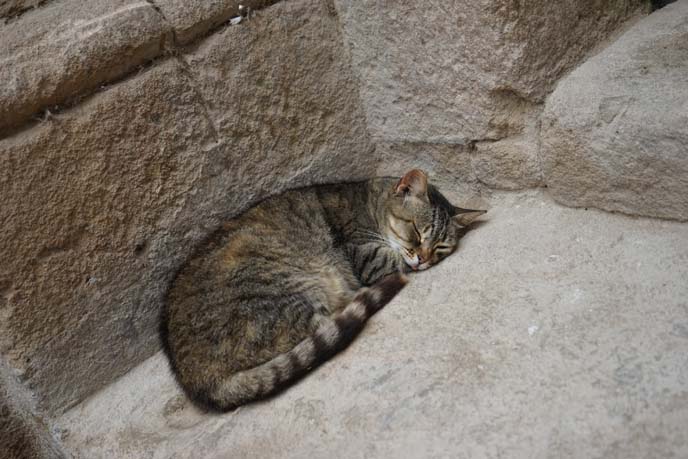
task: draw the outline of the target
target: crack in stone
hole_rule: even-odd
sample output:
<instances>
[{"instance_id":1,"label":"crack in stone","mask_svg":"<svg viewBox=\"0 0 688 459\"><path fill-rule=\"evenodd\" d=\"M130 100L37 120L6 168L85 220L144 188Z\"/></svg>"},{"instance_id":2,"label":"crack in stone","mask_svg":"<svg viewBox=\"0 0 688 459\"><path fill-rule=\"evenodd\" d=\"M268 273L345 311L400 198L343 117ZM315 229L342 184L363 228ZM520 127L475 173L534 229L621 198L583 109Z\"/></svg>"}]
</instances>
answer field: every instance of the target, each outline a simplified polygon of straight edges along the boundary
<instances>
[{"instance_id":1,"label":"crack in stone","mask_svg":"<svg viewBox=\"0 0 688 459\"><path fill-rule=\"evenodd\" d=\"M110 87L126 81L137 76L161 62L165 60L165 57L157 56L141 64L132 71L115 78L103 82L98 86L90 91L84 92L67 98L58 104L45 106L36 112L22 124L12 127L0 128L0 140L26 131L42 123L55 123L59 122L59 115L78 106L90 98L106 90Z\"/></svg>"},{"instance_id":2,"label":"crack in stone","mask_svg":"<svg viewBox=\"0 0 688 459\"><path fill-rule=\"evenodd\" d=\"M144 0L147 4L151 6L160 16L164 23L168 25L169 27L172 39L172 47L177 49L178 45L178 40L176 30L175 28L162 11L160 7L152 0Z\"/></svg>"},{"instance_id":3,"label":"crack in stone","mask_svg":"<svg viewBox=\"0 0 688 459\"><path fill-rule=\"evenodd\" d=\"M211 115L210 105L204 97L202 92L198 86L198 83L187 61L184 59L174 25L168 19L159 6L152 0L145 0L160 16L164 22L168 25L171 32L172 42L170 47L166 47L165 53L169 54L178 62L180 70L188 82L196 97L196 102L200 105L203 115L207 122L215 143L220 143L220 135L217 127Z\"/></svg>"},{"instance_id":4,"label":"crack in stone","mask_svg":"<svg viewBox=\"0 0 688 459\"><path fill-rule=\"evenodd\" d=\"M216 144L220 142L220 133L211 114L211 110L210 105L203 95L202 91L200 89L193 73L187 61L186 61L181 53L175 51L174 58L179 64L181 71L186 78L190 85L202 110L204 117L208 124Z\"/></svg>"}]
</instances>

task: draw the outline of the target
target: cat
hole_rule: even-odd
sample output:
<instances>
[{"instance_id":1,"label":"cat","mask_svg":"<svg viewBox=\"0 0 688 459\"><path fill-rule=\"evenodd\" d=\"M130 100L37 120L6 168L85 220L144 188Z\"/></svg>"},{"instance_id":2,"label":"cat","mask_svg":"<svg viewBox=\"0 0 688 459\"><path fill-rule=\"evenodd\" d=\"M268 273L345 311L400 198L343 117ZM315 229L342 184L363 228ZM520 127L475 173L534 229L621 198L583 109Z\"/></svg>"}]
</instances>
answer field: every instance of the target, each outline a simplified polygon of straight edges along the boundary
<instances>
[{"instance_id":1,"label":"cat","mask_svg":"<svg viewBox=\"0 0 688 459\"><path fill-rule=\"evenodd\" d=\"M193 401L208 409L223 411L275 394L348 345L361 330L367 319L388 302L407 282L406 274L427 269L456 250L460 231L485 211L456 208L430 183L423 171L414 168L400 179L378 178L361 182L316 186L288 191L267 199L221 226L179 271L167 294L160 327L162 342L178 382Z\"/></svg>"}]
</instances>

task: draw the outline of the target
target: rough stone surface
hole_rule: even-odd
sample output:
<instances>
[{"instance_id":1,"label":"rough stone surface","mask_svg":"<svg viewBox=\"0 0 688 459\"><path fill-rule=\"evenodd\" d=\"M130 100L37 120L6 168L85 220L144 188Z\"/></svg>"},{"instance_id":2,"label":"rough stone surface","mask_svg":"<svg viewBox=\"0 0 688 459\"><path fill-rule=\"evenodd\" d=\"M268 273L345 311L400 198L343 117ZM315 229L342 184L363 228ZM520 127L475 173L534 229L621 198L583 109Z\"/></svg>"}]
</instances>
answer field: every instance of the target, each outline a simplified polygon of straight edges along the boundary
<instances>
[{"instance_id":1,"label":"rough stone surface","mask_svg":"<svg viewBox=\"0 0 688 459\"><path fill-rule=\"evenodd\" d=\"M334 19L315 1L293 1L255 16L247 27L231 27L201 44L199 49L185 56L192 64L172 58L85 101L77 107L0 142L0 190L5 204L0 208L0 258L7 261L0 267L0 354L6 356L51 413L58 413L114 379L157 349L157 319L161 295L176 267L188 256L195 243L210 232L222 219L238 212L270 193L316 182L336 182L374 175L375 164L355 84L331 23ZM242 63L231 49L251 51L253 57ZM317 54L311 51L320 40L326 43ZM278 52L269 51L269 43L278 43Z\"/></svg>"},{"instance_id":2,"label":"rough stone surface","mask_svg":"<svg viewBox=\"0 0 688 459\"><path fill-rule=\"evenodd\" d=\"M519 128L519 133L497 140L488 140L472 142L471 165L477 180L482 184L491 188L513 190L537 187L544 185L539 154L540 144L540 124L541 108L539 106L520 118L523 124Z\"/></svg>"},{"instance_id":3,"label":"rough stone surface","mask_svg":"<svg viewBox=\"0 0 688 459\"><path fill-rule=\"evenodd\" d=\"M51 434L49 425L35 411L35 402L17 380L11 369L10 369L0 357L0 457L4 459L62 459L66 457L61 447Z\"/></svg>"},{"instance_id":4,"label":"rough stone surface","mask_svg":"<svg viewBox=\"0 0 688 459\"><path fill-rule=\"evenodd\" d=\"M171 24L175 32L176 38L179 44L187 44L240 14L239 4L250 10L257 10L275 3L280 0L212 0L200 1L178 0L153 0L164 16Z\"/></svg>"},{"instance_id":5,"label":"rough stone surface","mask_svg":"<svg viewBox=\"0 0 688 459\"><path fill-rule=\"evenodd\" d=\"M547 102L542 128L542 156L547 185L555 198L562 203L575 206L590 206L633 214L687 220L688 214L688 1L682 0L665 7L639 22L609 47L588 61L563 80Z\"/></svg>"},{"instance_id":6,"label":"rough stone surface","mask_svg":"<svg viewBox=\"0 0 688 459\"><path fill-rule=\"evenodd\" d=\"M688 225L560 207L540 191L517 194L495 194L486 222L466 235L458 252L439 266L413 277L413 282L368 324L362 335L340 355L276 398L223 415L199 414L182 398L160 353L99 394L69 412L58 421L68 434L64 439L78 458L215 458L238 457L275 458L329 457L566 458L601 457L613 459L688 457L688 392L688 284Z\"/></svg>"},{"instance_id":7,"label":"rough stone surface","mask_svg":"<svg viewBox=\"0 0 688 459\"><path fill-rule=\"evenodd\" d=\"M482 192L471 165L470 153L471 145L465 145L414 143L389 143L381 142L376 145L375 155L379 160L376 176L400 176L414 168L419 168L428 173L433 183L460 191L463 196L478 196Z\"/></svg>"},{"instance_id":8,"label":"rough stone surface","mask_svg":"<svg viewBox=\"0 0 688 459\"><path fill-rule=\"evenodd\" d=\"M234 158L242 158L231 165L240 176L255 177L267 163L273 168L279 182L274 188L282 189L320 181L328 177L338 177L350 180L374 175L373 146L368 135L359 97L357 84L332 11L320 0L296 0L280 3L255 13L252 18L239 26L229 27L188 50L182 57L198 86L218 136L226 140Z\"/></svg>"},{"instance_id":9,"label":"rough stone surface","mask_svg":"<svg viewBox=\"0 0 688 459\"><path fill-rule=\"evenodd\" d=\"M505 2L500 0L403 2L335 0L347 42L352 51L354 67L359 74L369 127L374 138L392 142L457 143L461 141L502 138L519 132L521 125L536 103L542 102L560 76L575 66L583 56L630 17L649 8L647 0L610 0Z\"/></svg>"},{"instance_id":10,"label":"rough stone surface","mask_svg":"<svg viewBox=\"0 0 688 459\"><path fill-rule=\"evenodd\" d=\"M182 211L204 171L214 141L191 86L172 60L89 99L83 104L29 130L0 141L0 188L4 203L0 210L0 257L5 260L0 269L0 353L5 354L32 387L38 391L51 410L75 403L85 394L110 381L114 375L121 374L155 349L156 297L176 260L193 237L174 227L175 217Z\"/></svg>"},{"instance_id":11,"label":"rough stone surface","mask_svg":"<svg viewBox=\"0 0 688 459\"><path fill-rule=\"evenodd\" d=\"M472 154L472 166L477 179L482 183L491 188L516 190L543 186L543 180L539 155L539 144L538 139L525 136L516 136L497 141L479 142L475 144L475 150Z\"/></svg>"},{"instance_id":12,"label":"rough stone surface","mask_svg":"<svg viewBox=\"0 0 688 459\"><path fill-rule=\"evenodd\" d=\"M42 110L63 103L69 98L96 88L103 83L117 79L162 53L170 29L156 10L148 3L138 0L105 0L89 1L86 9L82 0L62 0L50 2L46 6L26 13L16 20L0 28L0 118L0 133L25 122Z\"/></svg>"}]
</instances>

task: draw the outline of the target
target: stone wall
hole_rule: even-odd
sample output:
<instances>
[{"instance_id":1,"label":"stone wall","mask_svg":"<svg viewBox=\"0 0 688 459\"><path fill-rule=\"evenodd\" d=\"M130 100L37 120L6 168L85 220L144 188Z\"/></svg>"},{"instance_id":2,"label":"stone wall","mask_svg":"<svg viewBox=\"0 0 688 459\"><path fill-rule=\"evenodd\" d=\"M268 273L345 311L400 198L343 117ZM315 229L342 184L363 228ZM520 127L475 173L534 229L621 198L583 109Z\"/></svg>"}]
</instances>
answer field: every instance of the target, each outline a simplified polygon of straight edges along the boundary
<instances>
[{"instance_id":1,"label":"stone wall","mask_svg":"<svg viewBox=\"0 0 688 459\"><path fill-rule=\"evenodd\" d=\"M347 42L351 48L355 70L360 77L362 98L371 134L376 143L398 145L406 143L432 150L438 145L453 145L466 159L460 162L471 166L473 178L491 187L514 189L543 185L538 158L538 119L545 97L554 87L559 78L579 63L584 56L612 34L628 19L648 10L648 2L641 0L587 0L574 2L543 0L524 2L509 2L500 0L400 2L377 0L352 1L336 0Z\"/></svg>"},{"instance_id":2,"label":"stone wall","mask_svg":"<svg viewBox=\"0 0 688 459\"><path fill-rule=\"evenodd\" d=\"M389 142L414 141L449 143L473 140L496 140L522 132L534 105L541 103L561 76L576 65L591 50L640 9L647 10L647 2L640 0L588 0L573 2L542 0L526 2L511 2L490 0L449 2L438 0L422 2L393 2L381 0L346 1L336 0L347 42L352 50L355 71L361 76L361 90L371 132L374 138Z\"/></svg>"},{"instance_id":3,"label":"stone wall","mask_svg":"<svg viewBox=\"0 0 688 459\"><path fill-rule=\"evenodd\" d=\"M162 295L174 272L198 242L219 223L266 196L296 186L400 173L408 167L424 167L437 179L471 190L551 186L557 199L572 205L593 205L648 216L647 208L636 202L615 207L593 199L567 198L581 182L561 180L568 171L580 170L557 142L589 124L571 125L556 107L566 107L584 69L565 75L649 10L649 1L639 0L424 2L317 0L259 1L234 1L128 0L104 1L53 0L46 2L0 2L5 21L0 30L0 72L0 223L0 254L5 262L0 268L0 352L38 398L40 408L55 416L118 377L158 349L156 325ZM688 219L681 206L648 215ZM679 197L686 185L677 178L670 192ZM684 0L659 11L682 12ZM585 138L579 138L574 149L585 148Z\"/></svg>"},{"instance_id":4,"label":"stone wall","mask_svg":"<svg viewBox=\"0 0 688 459\"><path fill-rule=\"evenodd\" d=\"M6 26L0 33L18 33L55 10L87 18L67 20L62 24L79 29L61 33L80 41L81 26L95 21L103 31L118 31L121 11L136 10L136 17L158 31L154 42L167 50L153 62L121 77L127 58L94 42L70 44L34 41L37 60L20 55L28 48L5 40L3 51L14 57L17 65L1 69L22 80L28 90L7 96L0 106L10 108L16 99L34 97L36 108L47 91L57 91L51 102L71 97L59 81L80 81L92 74L78 103L25 125L0 140L0 188L2 192L0 251L5 262L0 268L0 352L8 358L50 413L58 413L118 376L157 350L157 320L161 295L172 274L196 243L223 220L269 194L301 184L362 178L374 171L373 150L359 101L358 89L333 11L319 1L301 0L281 3L235 26L228 27L186 48L172 47L168 32L170 28L157 10L140 3L124 6L106 2L73 14L74 2L55 2ZM83 62L114 63L117 72L91 74L87 67L69 66L71 52ZM138 64L138 38L130 41L130 57ZM40 65L43 60L57 59L53 66ZM94 83L100 86L95 93L87 94ZM101 88L112 77L116 82Z\"/></svg>"}]
</instances>

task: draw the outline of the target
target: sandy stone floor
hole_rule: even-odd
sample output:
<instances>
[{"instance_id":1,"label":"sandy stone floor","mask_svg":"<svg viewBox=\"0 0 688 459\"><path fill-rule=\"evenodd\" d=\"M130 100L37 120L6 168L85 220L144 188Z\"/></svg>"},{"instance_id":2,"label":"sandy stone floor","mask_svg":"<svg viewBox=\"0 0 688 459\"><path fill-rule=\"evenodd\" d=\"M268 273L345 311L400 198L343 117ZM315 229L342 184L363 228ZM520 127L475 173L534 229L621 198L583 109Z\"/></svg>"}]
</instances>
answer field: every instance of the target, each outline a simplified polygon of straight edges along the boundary
<instances>
[{"instance_id":1,"label":"sandy stone floor","mask_svg":"<svg viewBox=\"0 0 688 459\"><path fill-rule=\"evenodd\" d=\"M385 458L389 457L472 458L688 458L688 224L637 218L558 206L541 191L493 194L486 222L463 238L460 252L433 269L415 276L412 283L369 323L368 327L349 349L279 397L223 415L199 414L180 394L160 353L104 390L58 419L66 444L79 458Z\"/></svg>"}]
</instances>

